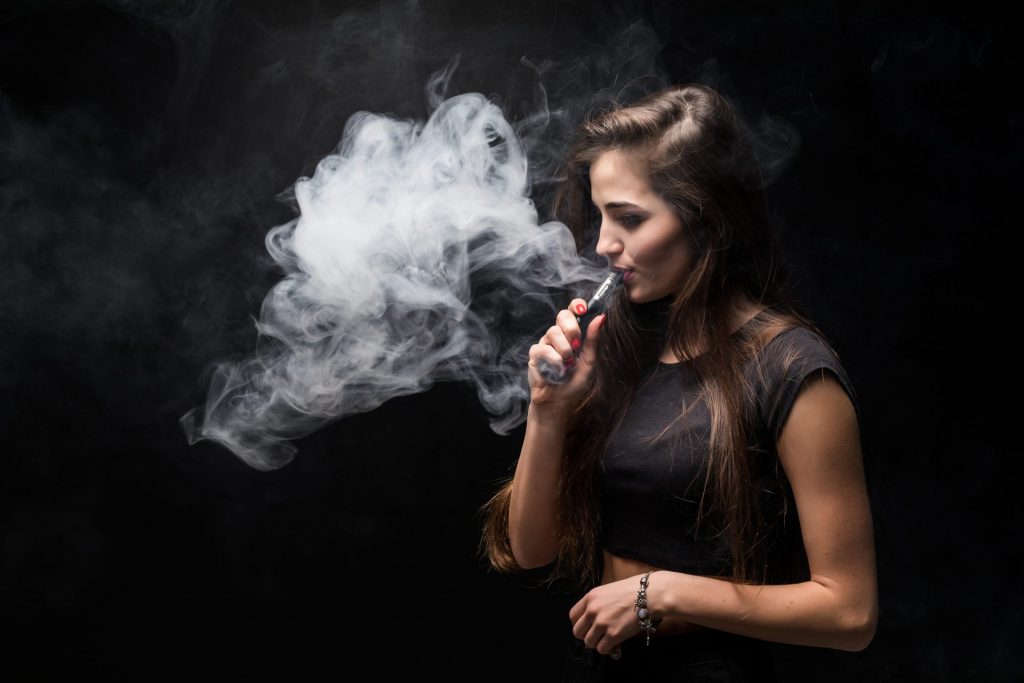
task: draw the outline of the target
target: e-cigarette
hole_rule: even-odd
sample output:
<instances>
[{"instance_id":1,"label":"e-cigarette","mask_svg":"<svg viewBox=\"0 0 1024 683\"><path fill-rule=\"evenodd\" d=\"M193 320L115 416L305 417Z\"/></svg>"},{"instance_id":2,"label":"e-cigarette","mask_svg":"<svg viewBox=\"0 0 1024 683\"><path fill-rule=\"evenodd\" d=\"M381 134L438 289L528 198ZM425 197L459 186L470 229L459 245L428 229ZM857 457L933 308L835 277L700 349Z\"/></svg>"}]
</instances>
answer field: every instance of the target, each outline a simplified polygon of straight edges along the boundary
<instances>
[{"instance_id":1,"label":"e-cigarette","mask_svg":"<svg viewBox=\"0 0 1024 683\"><path fill-rule=\"evenodd\" d=\"M587 330L591 321L598 315L605 311L612 294L621 283L624 275L624 271L611 271L603 282L588 302L586 312L581 316L576 316L581 332L581 348L586 336Z\"/></svg>"},{"instance_id":2,"label":"e-cigarette","mask_svg":"<svg viewBox=\"0 0 1024 683\"><path fill-rule=\"evenodd\" d=\"M587 310L581 315L576 315L576 319L579 325L581 334L580 339L580 350L585 341L587 329L594 318L605 311L613 293L623 281L623 271L611 271L587 303ZM565 381L571 371L571 367L561 368L552 365L542 360L538 366L538 371L550 383L561 383Z\"/></svg>"}]
</instances>

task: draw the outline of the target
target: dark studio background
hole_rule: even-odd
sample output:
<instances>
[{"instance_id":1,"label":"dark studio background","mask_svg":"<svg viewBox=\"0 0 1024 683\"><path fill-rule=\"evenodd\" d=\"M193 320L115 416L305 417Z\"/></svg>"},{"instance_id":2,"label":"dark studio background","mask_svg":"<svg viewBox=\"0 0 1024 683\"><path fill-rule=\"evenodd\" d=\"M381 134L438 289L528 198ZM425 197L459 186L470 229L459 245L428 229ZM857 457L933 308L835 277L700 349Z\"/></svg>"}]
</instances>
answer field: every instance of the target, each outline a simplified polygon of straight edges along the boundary
<instances>
[{"instance_id":1,"label":"dark studio background","mask_svg":"<svg viewBox=\"0 0 1024 683\"><path fill-rule=\"evenodd\" d=\"M1018 487L1010 472L1021 442L1009 438L1012 354L1009 250L1002 240L1019 223L1020 106L1010 104L1021 74L1008 19L978 9L876 8L821 2L794 4L512 2L7 2L0 11L0 428L4 466L0 482L0 666L17 680L88 674L144 679L201 672L241 679L348 677L364 664L387 681L434 673L457 680L549 680L560 662L573 595L537 588L533 574L509 578L488 572L477 555L480 508L517 457L522 431L496 436L470 387L446 383L328 426L299 441L299 457L281 470L259 473L213 443L187 444L177 418L204 399L203 370L213 361L253 349L259 301L280 276L262 245L265 232L294 214L277 196L333 149L349 116L358 109L424 119L426 78L460 55L448 94L476 91L493 96L513 118L535 108L538 79L570 113L590 94L647 71L673 82L700 81L719 86L752 116L798 134L785 142L795 153L771 188L780 234L800 300L836 346L861 395L864 448L875 519L882 612L877 638L860 654L776 646L778 669L795 680L1009 680L1023 677Z\"/></svg>"}]
</instances>

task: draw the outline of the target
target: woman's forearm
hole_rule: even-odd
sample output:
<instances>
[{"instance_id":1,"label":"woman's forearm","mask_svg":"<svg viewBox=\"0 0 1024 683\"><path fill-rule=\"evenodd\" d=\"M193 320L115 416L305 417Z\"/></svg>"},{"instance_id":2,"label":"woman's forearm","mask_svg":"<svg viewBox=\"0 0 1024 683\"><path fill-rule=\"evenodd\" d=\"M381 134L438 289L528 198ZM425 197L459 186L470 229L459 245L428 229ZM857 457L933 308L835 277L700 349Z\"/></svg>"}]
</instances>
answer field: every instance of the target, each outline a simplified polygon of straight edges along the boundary
<instances>
[{"instance_id":1,"label":"woman's forearm","mask_svg":"<svg viewBox=\"0 0 1024 683\"><path fill-rule=\"evenodd\" d=\"M528 569L542 566L554 560L558 551L558 530L556 512L556 502L567 422L566 416L562 411L540 409L530 404L523 447L516 468L511 491L508 523L510 546L519 566Z\"/></svg>"},{"instance_id":2,"label":"woman's forearm","mask_svg":"<svg viewBox=\"0 0 1024 683\"><path fill-rule=\"evenodd\" d=\"M862 651L873 638L877 619L877 597L873 591L856 592L814 581L782 585L759 585L741 584L708 577L664 571L651 574L648 597L655 616L671 616L712 628L770 641L851 651Z\"/></svg>"}]
</instances>

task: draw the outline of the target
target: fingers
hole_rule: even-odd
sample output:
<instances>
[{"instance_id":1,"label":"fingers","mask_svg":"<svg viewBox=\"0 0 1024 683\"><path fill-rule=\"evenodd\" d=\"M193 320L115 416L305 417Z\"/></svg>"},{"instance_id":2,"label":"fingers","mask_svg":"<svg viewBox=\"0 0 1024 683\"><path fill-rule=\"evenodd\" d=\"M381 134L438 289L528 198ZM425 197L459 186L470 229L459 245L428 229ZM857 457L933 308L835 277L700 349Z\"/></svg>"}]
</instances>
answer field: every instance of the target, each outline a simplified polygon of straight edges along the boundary
<instances>
[{"instance_id":1,"label":"fingers","mask_svg":"<svg viewBox=\"0 0 1024 683\"><path fill-rule=\"evenodd\" d=\"M588 363L593 363L596 357L596 351L600 335L600 330L603 326L606 319L606 314L602 313L589 322L587 329L586 340L583 345L581 357Z\"/></svg>"},{"instance_id":2,"label":"fingers","mask_svg":"<svg viewBox=\"0 0 1024 683\"><path fill-rule=\"evenodd\" d=\"M580 344L580 328L575 314L569 309L563 309L556 315L556 323L562 334L573 352L578 351Z\"/></svg>"},{"instance_id":3,"label":"fingers","mask_svg":"<svg viewBox=\"0 0 1024 683\"><path fill-rule=\"evenodd\" d=\"M552 361L542 358L536 361L531 358L528 364L528 380L531 388L539 389L553 385L564 385L570 378L569 369L573 365L566 365L558 361ZM531 395L531 401L537 398Z\"/></svg>"},{"instance_id":4,"label":"fingers","mask_svg":"<svg viewBox=\"0 0 1024 683\"><path fill-rule=\"evenodd\" d=\"M540 344L548 344L553 348L561 362L567 365L572 365L576 358L576 354L581 348L581 333L577 317L577 311L586 312L586 302L581 299L573 299L568 307L558 312L556 316L556 324L549 328L546 334L540 340ZM551 363L556 359L548 354L547 358Z\"/></svg>"},{"instance_id":5,"label":"fingers","mask_svg":"<svg viewBox=\"0 0 1024 683\"><path fill-rule=\"evenodd\" d=\"M584 615L586 610L586 602L585 597L575 603L569 612L569 619L574 625L573 633L578 637L582 636L575 634L575 627Z\"/></svg>"},{"instance_id":6,"label":"fingers","mask_svg":"<svg viewBox=\"0 0 1024 683\"><path fill-rule=\"evenodd\" d=\"M582 357L581 352L584 346L592 346L581 331L579 317L587 312L587 304L583 299L577 298L572 300L567 308L559 311L556 316L555 324L550 327L535 345L530 347L529 362L531 385L538 388L548 384L561 384L565 382L574 368ZM588 321L588 334L597 330L602 323L599 319ZM589 357L592 361L595 356L592 352Z\"/></svg>"},{"instance_id":7,"label":"fingers","mask_svg":"<svg viewBox=\"0 0 1024 683\"><path fill-rule=\"evenodd\" d=\"M567 317L572 318L571 314L563 310L556 317L557 324L550 327L541 342L546 342L552 346L562 360L568 362L575 359L575 349L572 340L579 337L579 329L574 319L566 320Z\"/></svg>"},{"instance_id":8,"label":"fingers","mask_svg":"<svg viewBox=\"0 0 1024 683\"><path fill-rule=\"evenodd\" d=\"M597 625L596 621L588 628L584 627L580 621L573 628L574 635L582 641L587 648L596 650L603 655L613 655L617 650L621 655L621 650L618 646L621 641L621 635L615 629ZM582 636L578 633L585 631Z\"/></svg>"},{"instance_id":9,"label":"fingers","mask_svg":"<svg viewBox=\"0 0 1024 683\"><path fill-rule=\"evenodd\" d=\"M545 339L542 337L542 342L531 346L529 354L529 366L540 371L547 365L552 369L564 369L570 367L574 364L575 360L572 356L570 351L568 360L563 356L550 344L544 343Z\"/></svg>"},{"instance_id":10,"label":"fingers","mask_svg":"<svg viewBox=\"0 0 1024 683\"><path fill-rule=\"evenodd\" d=\"M582 298L575 298L570 302L568 307L557 315L556 320L559 326L563 331L573 351L578 354L584 341L585 334L580 330L581 319L587 312L587 304Z\"/></svg>"},{"instance_id":11,"label":"fingers","mask_svg":"<svg viewBox=\"0 0 1024 683\"><path fill-rule=\"evenodd\" d=\"M572 632L574 636L584 642L585 646L591 649L595 649L602 654L609 654L618 642L611 639L610 630L606 625L599 622L596 617L596 613L588 609L588 601L585 596L570 609L569 617L573 624Z\"/></svg>"},{"instance_id":12,"label":"fingers","mask_svg":"<svg viewBox=\"0 0 1024 683\"><path fill-rule=\"evenodd\" d=\"M550 383L560 384L564 381L567 371L575 365L576 359L569 344L565 339L563 334L558 326L553 326L539 341L530 348L528 364L531 370L533 380L541 379L545 382Z\"/></svg>"}]
</instances>

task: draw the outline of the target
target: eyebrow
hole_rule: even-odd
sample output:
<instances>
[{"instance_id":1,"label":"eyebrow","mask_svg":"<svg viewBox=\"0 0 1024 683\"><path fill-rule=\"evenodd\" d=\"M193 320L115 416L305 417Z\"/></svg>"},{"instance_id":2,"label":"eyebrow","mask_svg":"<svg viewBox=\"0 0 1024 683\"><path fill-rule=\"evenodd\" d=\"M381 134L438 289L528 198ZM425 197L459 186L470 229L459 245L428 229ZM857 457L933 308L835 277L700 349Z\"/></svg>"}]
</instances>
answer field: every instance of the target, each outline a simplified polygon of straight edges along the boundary
<instances>
[{"instance_id":1,"label":"eyebrow","mask_svg":"<svg viewBox=\"0 0 1024 683\"><path fill-rule=\"evenodd\" d=\"M605 209L614 209L631 207L634 208L643 208L635 204L628 202L620 201L615 202L609 202L605 204Z\"/></svg>"}]
</instances>

